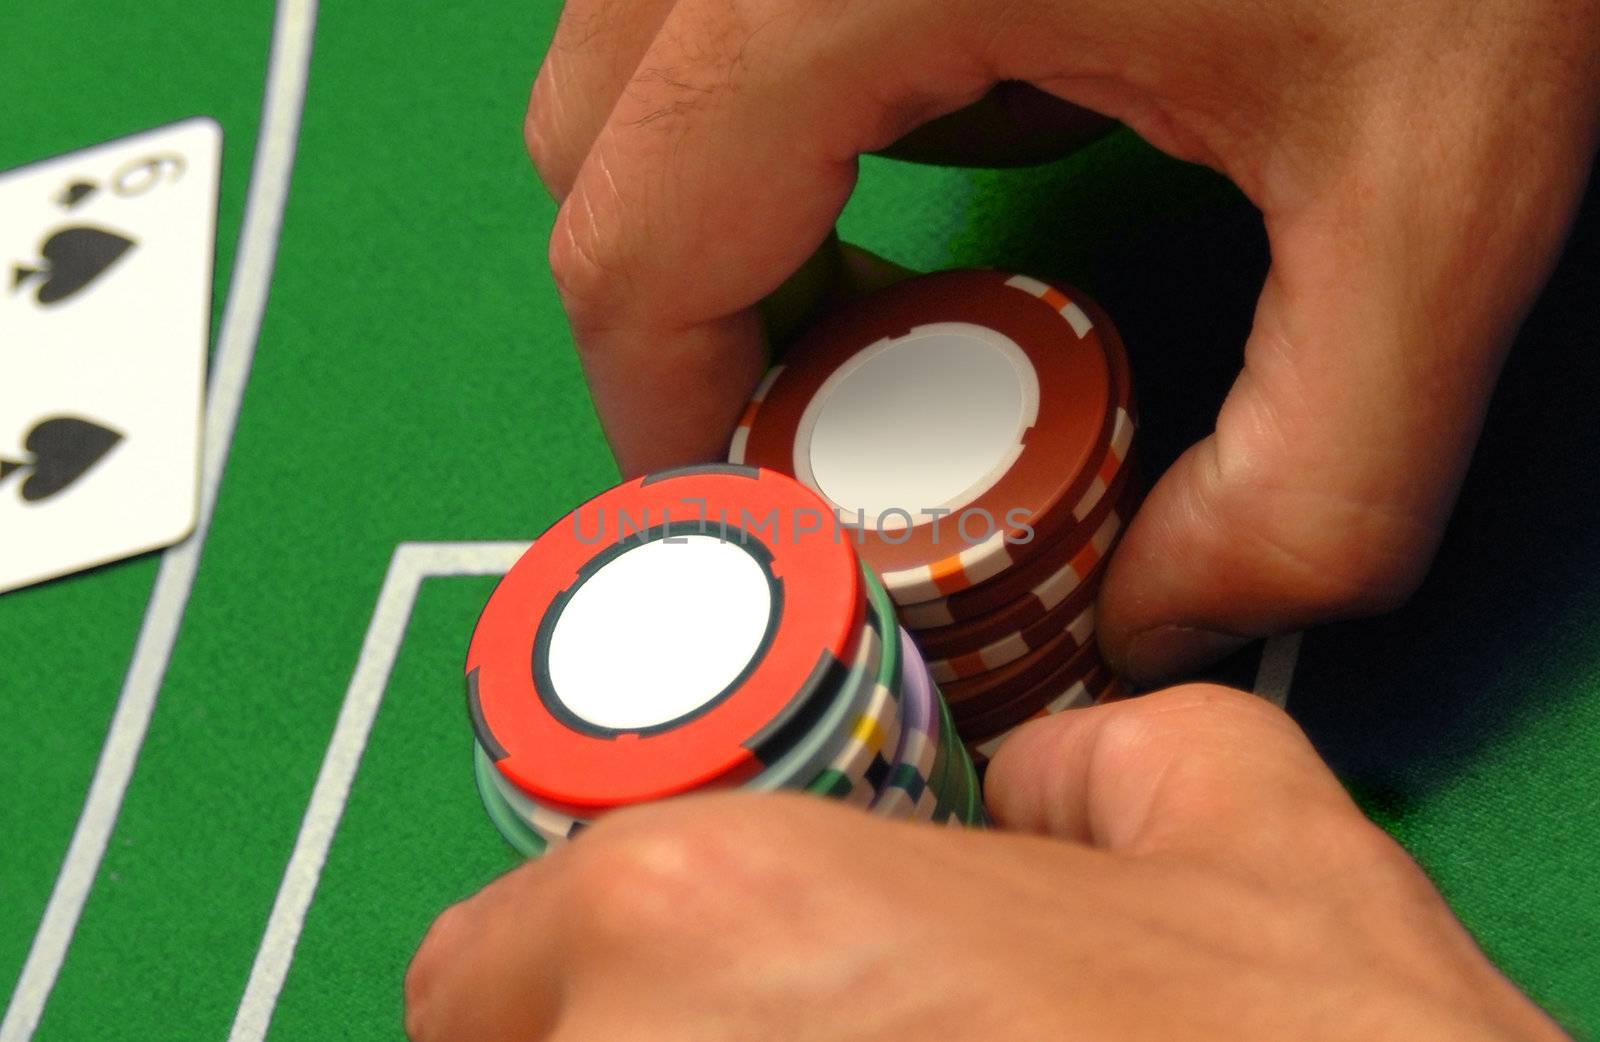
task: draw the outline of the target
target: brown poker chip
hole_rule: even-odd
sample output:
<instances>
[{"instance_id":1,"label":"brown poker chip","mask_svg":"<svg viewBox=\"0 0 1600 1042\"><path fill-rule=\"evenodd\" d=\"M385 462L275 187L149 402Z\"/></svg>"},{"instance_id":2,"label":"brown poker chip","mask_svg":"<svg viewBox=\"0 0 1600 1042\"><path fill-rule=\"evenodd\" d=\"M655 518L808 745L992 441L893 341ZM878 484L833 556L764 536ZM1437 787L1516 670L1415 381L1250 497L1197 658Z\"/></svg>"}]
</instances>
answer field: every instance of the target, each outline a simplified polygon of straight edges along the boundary
<instances>
[{"instance_id":1,"label":"brown poker chip","mask_svg":"<svg viewBox=\"0 0 1600 1042\"><path fill-rule=\"evenodd\" d=\"M871 295L825 318L788 349L784 364L769 372L734 435L729 459L785 471L818 492L854 532L847 534L899 604L917 604L965 590L1015 567L1079 521L1103 494L1107 447L1131 439L1131 406L1122 345L1109 321L1081 293L1024 276L956 270L916 278Z\"/></svg>"}]
</instances>

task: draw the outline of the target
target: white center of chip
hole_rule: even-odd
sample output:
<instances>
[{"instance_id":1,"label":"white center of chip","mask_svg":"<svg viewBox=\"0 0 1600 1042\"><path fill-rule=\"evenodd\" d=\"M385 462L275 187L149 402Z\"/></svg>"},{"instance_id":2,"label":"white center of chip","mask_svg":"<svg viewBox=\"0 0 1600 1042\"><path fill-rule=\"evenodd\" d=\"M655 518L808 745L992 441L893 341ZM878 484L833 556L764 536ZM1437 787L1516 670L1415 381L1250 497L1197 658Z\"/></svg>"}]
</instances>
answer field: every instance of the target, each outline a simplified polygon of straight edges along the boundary
<instances>
[{"instance_id":1,"label":"white center of chip","mask_svg":"<svg viewBox=\"0 0 1600 1042\"><path fill-rule=\"evenodd\" d=\"M959 511L993 487L1020 455L1023 435L1037 419L1039 396L1037 373L1024 351L1007 336L976 324L953 322L917 326L903 337L881 340L860 351L826 380L803 415L795 448L796 474L840 508L847 520L874 529L895 530L907 526L903 511L916 522L935 510ZM1016 503L995 510L997 521Z\"/></svg>"},{"instance_id":2,"label":"white center of chip","mask_svg":"<svg viewBox=\"0 0 1600 1042\"><path fill-rule=\"evenodd\" d=\"M723 692L759 653L773 609L770 584L761 565L741 546L710 535L690 535L636 545L605 564L580 586L557 619L550 638L548 666L555 695L574 714L597 727L626 731L648 728L692 713Z\"/></svg>"}]
</instances>

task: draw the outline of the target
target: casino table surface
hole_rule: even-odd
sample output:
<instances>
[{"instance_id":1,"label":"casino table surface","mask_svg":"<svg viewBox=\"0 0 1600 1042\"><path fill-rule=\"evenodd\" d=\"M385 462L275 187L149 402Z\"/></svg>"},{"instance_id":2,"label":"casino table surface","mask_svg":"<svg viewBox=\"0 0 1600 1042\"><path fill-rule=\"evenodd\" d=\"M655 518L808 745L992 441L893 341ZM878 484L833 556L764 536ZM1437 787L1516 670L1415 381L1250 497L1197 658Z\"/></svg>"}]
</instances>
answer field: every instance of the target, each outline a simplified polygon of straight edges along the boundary
<instances>
[{"instance_id":1,"label":"casino table surface","mask_svg":"<svg viewBox=\"0 0 1600 1042\"><path fill-rule=\"evenodd\" d=\"M0 1038L37 1039L399 1039L401 972L433 914L515 864L477 803L460 674L467 639L498 572L546 524L615 480L543 259L554 208L533 179L519 136L525 93L559 12L552 1L358 4L41 0L0 6L0 167L6 168L201 113L224 127L208 453L220 466L199 533L180 547L0 597L0 984L11 1000ZM1304 636L1287 703L1366 809L1417 857L1494 960L1581 1037L1600 1034L1600 507L1593 462L1600 457L1600 195L1592 185L1574 236L1513 351L1436 566L1411 604L1386 617L1327 626ZM1091 292L1119 323L1134 362L1144 423L1142 461L1154 475L1205 430L1235 370L1268 254L1258 214L1218 176L1164 158L1124 131L1063 162L1014 172L962 172L868 159L840 232L915 269L990 265L1064 279ZM1249 685L1259 652L1248 651L1222 670Z\"/></svg>"}]
</instances>

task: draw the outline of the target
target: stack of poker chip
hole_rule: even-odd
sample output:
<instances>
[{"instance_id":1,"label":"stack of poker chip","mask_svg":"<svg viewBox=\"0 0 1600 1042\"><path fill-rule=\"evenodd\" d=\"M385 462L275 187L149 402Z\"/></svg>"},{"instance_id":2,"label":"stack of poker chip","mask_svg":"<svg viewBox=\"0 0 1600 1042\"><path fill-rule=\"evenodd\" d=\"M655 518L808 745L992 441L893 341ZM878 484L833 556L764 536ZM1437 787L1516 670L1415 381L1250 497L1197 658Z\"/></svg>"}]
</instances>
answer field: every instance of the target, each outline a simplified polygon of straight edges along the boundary
<instances>
[{"instance_id":1,"label":"stack of poker chip","mask_svg":"<svg viewBox=\"0 0 1600 1042\"><path fill-rule=\"evenodd\" d=\"M841 531L881 579L948 704L957 729L980 766L1022 722L1117 694L1117 681L1101 660L1094 639L1094 602L1106 558L1136 502L1137 488L1129 461L1135 426L1131 380L1124 349L1110 321L1081 293L1024 276L985 271L951 271L915 278L848 305L804 331L760 384L732 439L729 459L791 474L826 500Z\"/></svg>"},{"instance_id":2,"label":"stack of poker chip","mask_svg":"<svg viewBox=\"0 0 1600 1042\"><path fill-rule=\"evenodd\" d=\"M794 479L770 469L720 464L679 469L624 483L587 502L539 537L496 587L475 628L465 670L478 790L489 815L509 843L533 857L614 809L688 793L731 788L805 791L851 803L879 816L978 826L986 822L976 772L928 668L898 623L888 594L849 542L834 538L826 504Z\"/></svg>"}]
</instances>

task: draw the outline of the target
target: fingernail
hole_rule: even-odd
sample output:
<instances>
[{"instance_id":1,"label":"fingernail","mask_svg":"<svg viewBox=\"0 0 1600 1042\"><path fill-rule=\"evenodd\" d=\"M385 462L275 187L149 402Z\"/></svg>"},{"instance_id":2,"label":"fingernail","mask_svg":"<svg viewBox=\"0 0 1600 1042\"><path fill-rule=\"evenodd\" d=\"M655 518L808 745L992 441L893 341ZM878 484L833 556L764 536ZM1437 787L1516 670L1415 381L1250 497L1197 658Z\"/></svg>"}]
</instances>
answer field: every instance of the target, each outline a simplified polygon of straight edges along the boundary
<instances>
[{"instance_id":1,"label":"fingernail","mask_svg":"<svg viewBox=\"0 0 1600 1042\"><path fill-rule=\"evenodd\" d=\"M1211 665L1249 643L1249 638L1181 625L1162 625L1136 635L1129 643L1125 667L1130 678L1141 686L1168 681Z\"/></svg>"}]
</instances>

